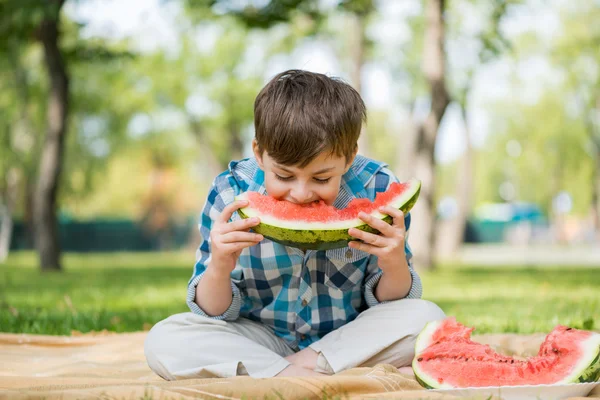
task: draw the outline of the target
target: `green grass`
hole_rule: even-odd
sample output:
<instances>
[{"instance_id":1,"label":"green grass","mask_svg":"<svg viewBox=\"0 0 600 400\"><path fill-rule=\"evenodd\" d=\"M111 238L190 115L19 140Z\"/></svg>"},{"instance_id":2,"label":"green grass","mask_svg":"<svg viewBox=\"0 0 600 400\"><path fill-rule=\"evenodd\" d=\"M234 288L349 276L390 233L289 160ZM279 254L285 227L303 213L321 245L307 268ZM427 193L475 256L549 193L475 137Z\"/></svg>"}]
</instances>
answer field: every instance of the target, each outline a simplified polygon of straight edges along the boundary
<instances>
[{"instance_id":1,"label":"green grass","mask_svg":"<svg viewBox=\"0 0 600 400\"><path fill-rule=\"evenodd\" d=\"M121 332L142 330L174 313L188 311L185 301L187 282L191 275L194 258L193 252L163 253L67 254L64 258L65 271L61 273L39 273L34 253L21 252L11 254L6 264L0 265L0 332L59 334L69 334L74 330L82 332L106 330ZM600 269L586 268L541 268L444 266L432 273L421 273L425 289L424 297L439 304L447 314L456 316L459 321L477 328L477 333L496 332L513 332L520 333L547 332L558 323L584 329L600 329Z\"/></svg>"}]
</instances>

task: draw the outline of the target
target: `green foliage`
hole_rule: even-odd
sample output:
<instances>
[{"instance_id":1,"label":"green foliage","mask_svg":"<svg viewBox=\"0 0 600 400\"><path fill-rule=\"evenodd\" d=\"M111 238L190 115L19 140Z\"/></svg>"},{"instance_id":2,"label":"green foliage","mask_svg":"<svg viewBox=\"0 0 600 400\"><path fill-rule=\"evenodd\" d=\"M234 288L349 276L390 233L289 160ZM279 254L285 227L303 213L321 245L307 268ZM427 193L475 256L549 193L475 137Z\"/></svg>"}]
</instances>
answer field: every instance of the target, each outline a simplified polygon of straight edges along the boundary
<instances>
[{"instance_id":1,"label":"green foliage","mask_svg":"<svg viewBox=\"0 0 600 400\"><path fill-rule=\"evenodd\" d=\"M562 94L549 92L533 105L521 104L518 108L499 103L496 110L506 110L503 114L497 114L495 124L499 133L490 143L487 157L478 165L487 170L487 182L477 181L489 193L495 191L502 182L509 181L516 187L518 199L538 203L551 213L551 201L560 191L567 190L574 199L574 211L582 215L588 211L591 193L590 181L593 163L590 154L586 151L587 135L585 128L580 119L571 117L565 109ZM521 147L521 153L514 156L508 155L507 148L512 144Z\"/></svg>"},{"instance_id":2,"label":"green foliage","mask_svg":"<svg viewBox=\"0 0 600 400\"><path fill-rule=\"evenodd\" d=\"M417 99L427 98L429 94L428 86L423 73L423 59L422 55L424 46L425 18L423 11L422 2L418 2L420 8L405 16L404 20L398 21L399 24L404 24L408 27L409 35L405 40L391 39L391 43L386 46L381 43L373 43L371 59L376 62L381 62L388 68L393 82L393 104L391 108L398 106L402 107L408 112L412 112ZM373 24L378 23L377 17L373 17Z\"/></svg>"},{"instance_id":3,"label":"green foliage","mask_svg":"<svg viewBox=\"0 0 600 400\"><path fill-rule=\"evenodd\" d=\"M0 3L0 51L7 45L26 43L31 40L35 40L40 23L45 19L55 17L61 8L65 0L38 1L34 0L2 0Z\"/></svg>"},{"instance_id":4,"label":"green foliage","mask_svg":"<svg viewBox=\"0 0 600 400\"><path fill-rule=\"evenodd\" d=\"M449 76L449 83L454 98L462 107L466 107L467 100L472 87L472 81L476 71L483 65L496 59L504 53L512 51L512 45L509 41L500 27L510 9L521 3L521 0L497 0L484 2L469 0L449 2L448 19L448 38L455 42L456 47L461 49L460 54L455 60L451 51L448 55L450 61ZM467 23L469 18L473 18L475 14L478 19L486 22L479 25L479 29L473 31L472 24ZM472 63L465 63L465 59L474 59Z\"/></svg>"},{"instance_id":5,"label":"green foliage","mask_svg":"<svg viewBox=\"0 0 600 400\"><path fill-rule=\"evenodd\" d=\"M137 66L138 62L133 54L128 50L126 43L109 43L96 39L91 39L89 43L80 39L77 25L70 24L66 28L69 34L65 35L64 45L70 68L71 82L71 115L66 145L64 171L61 189L61 202L70 201L79 201L87 197L97 189L101 189L98 178L104 174L109 161L131 142L126 130L130 120L134 114L148 108L148 101L135 84L143 78Z\"/></svg>"},{"instance_id":6,"label":"green foliage","mask_svg":"<svg viewBox=\"0 0 600 400\"><path fill-rule=\"evenodd\" d=\"M193 251L177 253L126 253L81 255L69 254L65 255L65 270L63 274L41 273L35 268L35 256L30 253L13 253L0 270L0 331L27 333L70 334L73 329L83 332L106 329L119 332L143 330L172 314L186 311L185 294L194 263ZM454 315L462 323L477 327L477 333L502 332L528 333L548 332L558 323L582 329L599 329L600 301L597 295L600 285L597 279L597 270L592 268L516 267L484 267L445 265L434 272L423 272L424 297L440 305L447 315Z\"/></svg>"},{"instance_id":7,"label":"green foliage","mask_svg":"<svg viewBox=\"0 0 600 400\"><path fill-rule=\"evenodd\" d=\"M593 117L600 97L600 75L598 71L600 56L597 45L600 41L600 30L594 22L600 17L600 11L590 2L582 2L575 5L559 9L563 26L561 35L556 35L548 45L548 40L529 32L519 37L514 41L511 54L515 61L526 60L531 56L543 57L551 62L557 79L545 83L544 89L536 100L527 102L520 97L521 86L525 84L515 73L509 101L499 101L490 106L494 135L490 138L478 164L478 201L500 200L498 194L498 185L507 181L516 186L517 199L536 202L550 213L552 199L561 191L567 191L573 198L573 213L585 217L590 209L595 168L595 158L600 156L600 138L600 127ZM510 157L506 150L509 142L521 148L521 155Z\"/></svg>"},{"instance_id":8,"label":"green foliage","mask_svg":"<svg viewBox=\"0 0 600 400\"><path fill-rule=\"evenodd\" d=\"M367 16L372 13L375 9L375 5L373 0L340 0L338 7L343 10L357 15L363 16Z\"/></svg>"},{"instance_id":9,"label":"green foliage","mask_svg":"<svg viewBox=\"0 0 600 400\"><path fill-rule=\"evenodd\" d=\"M24 192L35 180L44 131L46 113L45 102L37 99L45 99L46 76L41 69L37 67L42 53L31 46L22 47L11 41L0 52L0 140L3 144L0 148L0 193L2 195L8 174L12 173L19 181L16 199L17 206L22 206L13 212L22 214L24 202L22 198ZM5 199L0 198L0 203Z\"/></svg>"},{"instance_id":10,"label":"green foliage","mask_svg":"<svg viewBox=\"0 0 600 400\"><path fill-rule=\"evenodd\" d=\"M389 113L384 110L370 110L369 115L369 119L367 128L367 132L371 132L368 137L369 141L369 147L373 153L377 155L377 159L388 164L392 170L396 170L397 154L403 142L396 139L397 133L393 132L389 123Z\"/></svg>"},{"instance_id":11,"label":"green foliage","mask_svg":"<svg viewBox=\"0 0 600 400\"><path fill-rule=\"evenodd\" d=\"M66 200L76 201L88 195L94 188L95 177L101 174L109 159L126 141L126 127L134 111L140 109L139 94L130 79L136 72L133 67L134 55L124 42L110 43L100 39L82 39L80 32L82 27L62 15L61 20L62 39L60 44L70 76L70 114L59 196L59 205ZM28 9L22 2L6 1L1 4L10 14L1 13L0 32L7 29L13 30L9 36L0 36L7 39L0 43L0 72L3 78L0 82L0 113L3 127L0 136L5 144L0 151L3 161L0 167L0 182L4 183L4 175L10 170L16 171L19 178L19 196L16 201L19 207L15 212L18 216L26 215L27 194L36 178L41 148L46 130L46 112L48 85L41 46L36 40L36 27L47 16L57 11L58 2L37 2Z\"/></svg>"},{"instance_id":12,"label":"green foliage","mask_svg":"<svg viewBox=\"0 0 600 400\"><path fill-rule=\"evenodd\" d=\"M270 0L258 6L253 2L248 2L245 4L231 0L205 0L201 1L189 0L184 1L187 14L191 17L194 22L204 21L226 15L233 16L249 28L267 29L282 23L287 23L302 15L307 17L315 21L318 21L324 16L319 8L319 2L315 0Z\"/></svg>"}]
</instances>

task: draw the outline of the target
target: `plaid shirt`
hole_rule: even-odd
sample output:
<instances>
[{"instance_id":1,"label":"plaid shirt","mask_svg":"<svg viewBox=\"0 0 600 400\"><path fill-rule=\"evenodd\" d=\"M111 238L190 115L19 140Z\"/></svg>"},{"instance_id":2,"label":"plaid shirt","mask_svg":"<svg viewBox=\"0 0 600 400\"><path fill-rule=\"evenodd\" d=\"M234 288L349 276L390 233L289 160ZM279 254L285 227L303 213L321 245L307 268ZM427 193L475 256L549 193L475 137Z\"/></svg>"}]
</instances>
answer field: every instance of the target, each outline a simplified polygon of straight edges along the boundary
<instances>
[{"instance_id":1,"label":"plaid shirt","mask_svg":"<svg viewBox=\"0 0 600 400\"><path fill-rule=\"evenodd\" d=\"M380 304L374 294L374 290L383 273L377 265L377 257L348 247L326 251L302 250L282 245L266 239L256 245L243 250L231 275L231 283L233 294L232 303L222 315L211 317L204 313L194 301L196 288L211 259L210 244L210 232L213 222L221 213L225 206L233 202L236 195L246 191L255 191L265 194L264 173L253 158L230 162L229 170L216 177L208 195L199 224L201 239L194 271L188 287L187 303L192 312L215 319L232 321L241 316L265 324L278 336L283 338L292 349L303 349L332 331L355 319L362 310ZM375 198L375 194L386 190L390 184L399 181L385 165L359 155L343 178L334 206L343 209L353 198ZM421 280L414 270L411 261L412 255L407 243L406 254L413 284L406 298L420 298L422 293ZM405 216L407 235L410 224L410 213ZM240 220L239 214L235 213L231 220Z\"/></svg>"}]
</instances>

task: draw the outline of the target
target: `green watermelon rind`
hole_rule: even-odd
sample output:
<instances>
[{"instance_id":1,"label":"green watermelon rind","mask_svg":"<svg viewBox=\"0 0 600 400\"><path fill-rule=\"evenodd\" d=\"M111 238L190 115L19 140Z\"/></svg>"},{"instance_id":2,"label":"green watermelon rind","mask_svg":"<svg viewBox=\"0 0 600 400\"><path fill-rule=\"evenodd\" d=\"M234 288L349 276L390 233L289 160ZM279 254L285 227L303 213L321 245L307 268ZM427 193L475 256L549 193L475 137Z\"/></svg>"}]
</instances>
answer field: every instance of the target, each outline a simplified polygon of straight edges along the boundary
<instances>
[{"instance_id":1,"label":"green watermelon rind","mask_svg":"<svg viewBox=\"0 0 600 400\"><path fill-rule=\"evenodd\" d=\"M592 336L582 343L585 355L573 369L572 373L554 384L566 384L595 382L600 380L600 334L594 332ZM441 324L443 320L430 322L426 325L418 336L415 343L415 356L412 363L413 371L418 382L426 389L450 389L454 387L447 384L440 384L421 369L418 362L418 355L431 344L431 337Z\"/></svg>"},{"instance_id":2,"label":"green watermelon rind","mask_svg":"<svg viewBox=\"0 0 600 400\"><path fill-rule=\"evenodd\" d=\"M258 225L252 228L254 232L261 234L266 238L281 244L307 250L328 250L342 248L348 246L348 242L356 239L348 234L348 231L352 226L363 231L377 234L379 232L363 222L359 222L350 223L341 229L331 229L327 227L331 224L313 222L309 223L312 229L292 229L262 222ZM411 183L404 193L396 198L392 205L401 210L406 214L411 210L419 197L421 185L420 181L412 179ZM248 208L238 209L238 214L243 218L247 218L259 215ZM392 216L387 216L376 211L371 214L381 219L386 222L391 224L392 220ZM236 200L244 199L244 195L236 196ZM290 221L285 221L285 224L290 224Z\"/></svg>"},{"instance_id":3,"label":"green watermelon rind","mask_svg":"<svg viewBox=\"0 0 600 400\"><path fill-rule=\"evenodd\" d=\"M578 379L579 384L580 383L595 382L600 380L600 347L598 354L591 364L581 375Z\"/></svg>"},{"instance_id":4,"label":"green watermelon rind","mask_svg":"<svg viewBox=\"0 0 600 400\"><path fill-rule=\"evenodd\" d=\"M415 356L412 363L412 369L418 382L426 389L447 389L454 388L450 385L446 384L440 384L433 378L423 371L421 369L418 362L418 355L429 346L432 342L431 338L433 334L445 320L434 321L428 322L419 334L415 343Z\"/></svg>"},{"instance_id":5,"label":"green watermelon rind","mask_svg":"<svg viewBox=\"0 0 600 400\"><path fill-rule=\"evenodd\" d=\"M573 370L573 372L559 383L568 383L575 382L579 383L588 382L594 382L600 379L600 334L595 333L583 343L585 356L582 359Z\"/></svg>"}]
</instances>

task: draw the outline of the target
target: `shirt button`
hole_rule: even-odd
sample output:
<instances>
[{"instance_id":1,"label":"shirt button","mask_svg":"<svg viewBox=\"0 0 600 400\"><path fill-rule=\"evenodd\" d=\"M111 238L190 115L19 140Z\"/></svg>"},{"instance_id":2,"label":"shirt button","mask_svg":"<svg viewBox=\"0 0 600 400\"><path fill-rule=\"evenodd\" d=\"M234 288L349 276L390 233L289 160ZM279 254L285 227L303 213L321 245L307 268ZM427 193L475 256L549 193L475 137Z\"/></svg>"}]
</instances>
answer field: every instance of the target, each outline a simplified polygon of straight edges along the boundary
<instances>
[{"instance_id":1,"label":"shirt button","mask_svg":"<svg viewBox=\"0 0 600 400\"><path fill-rule=\"evenodd\" d=\"M303 334L300 336L301 340L305 340L306 338L307 337Z\"/></svg>"},{"instance_id":2,"label":"shirt button","mask_svg":"<svg viewBox=\"0 0 600 400\"><path fill-rule=\"evenodd\" d=\"M306 307L308 303L307 300L303 300L302 302L302 306L305 307Z\"/></svg>"}]
</instances>

